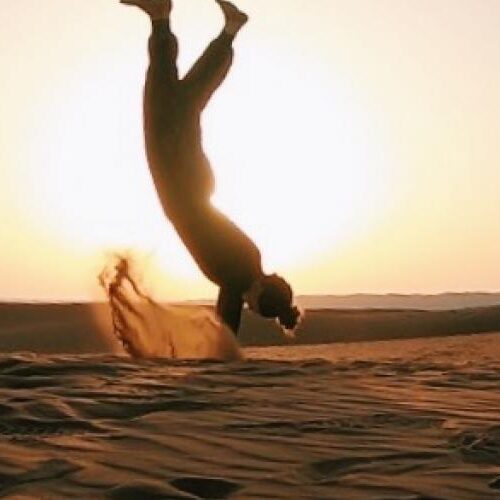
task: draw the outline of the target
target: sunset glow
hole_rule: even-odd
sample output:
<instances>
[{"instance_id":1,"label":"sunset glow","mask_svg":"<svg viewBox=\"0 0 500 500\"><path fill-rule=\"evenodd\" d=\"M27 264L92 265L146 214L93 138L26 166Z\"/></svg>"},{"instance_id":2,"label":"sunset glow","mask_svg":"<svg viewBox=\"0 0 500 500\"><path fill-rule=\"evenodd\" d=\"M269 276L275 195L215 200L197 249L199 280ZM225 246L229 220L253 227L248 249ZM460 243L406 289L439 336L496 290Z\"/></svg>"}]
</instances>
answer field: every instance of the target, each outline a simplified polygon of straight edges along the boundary
<instances>
[{"instance_id":1,"label":"sunset glow","mask_svg":"<svg viewBox=\"0 0 500 500\"><path fill-rule=\"evenodd\" d=\"M498 60L500 5L493 1L444 0L437 6L430 2L348 1L316 0L308 11L299 0L288 0L286 10L277 2L241 0L239 4L252 18L235 45L235 62L231 73L204 115L204 142L218 182L213 202L245 229L261 248L266 269L287 272L299 293L402 292L498 289L500 244L498 190L500 183L500 126L500 72ZM35 0L21 0L0 5L3 29L0 35L0 53L5 75L0 82L0 163L0 211L3 222L0 268L2 274L1 299L76 299L97 297L95 275L107 252L128 248L145 257L147 280L158 295L176 299L214 296L214 288L203 278L161 212L145 162L142 132L142 91L149 22L140 13L108 0L51 0L42 10ZM175 3L174 29L180 38L180 68L183 73L219 31L222 21L216 5L208 0L180 0Z\"/></svg>"}]
</instances>

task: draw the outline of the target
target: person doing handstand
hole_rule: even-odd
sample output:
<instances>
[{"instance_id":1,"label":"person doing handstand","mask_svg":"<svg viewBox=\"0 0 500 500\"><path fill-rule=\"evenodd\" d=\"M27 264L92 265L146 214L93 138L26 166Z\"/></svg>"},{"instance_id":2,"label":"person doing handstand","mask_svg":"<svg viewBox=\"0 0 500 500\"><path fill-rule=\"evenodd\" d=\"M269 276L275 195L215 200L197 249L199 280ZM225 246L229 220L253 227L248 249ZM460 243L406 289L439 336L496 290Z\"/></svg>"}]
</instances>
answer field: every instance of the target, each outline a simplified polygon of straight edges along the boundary
<instances>
[{"instance_id":1,"label":"person doing handstand","mask_svg":"<svg viewBox=\"0 0 500 500\"><path fill-rule=\"evenodd\" d=\"M217 312L222 321L237 335L244 301L255 312L267 318L277 318L285 329L295 329L300 317L299 310L292 305L293 296L291 286L277 274L267 275L263 272L260 252L252 240L231 221L211 204L210 199L214 189L214 178L210 164L203 151L200 117L212 95L224 79L231 65L233 56L232 42L240 29L249 18L228 1L216 0L226 18L224 28L183 79L179 78L176 62L178 53L177 40L170 28L171 0L120 0L124 4L138 7L151 17L152 31L149 41L150 62L146 78L144 94L144 128L147 159L154 183L165 214L171 222L202 272L220 288L217 304Z\"/></svg>"}]
</instances>

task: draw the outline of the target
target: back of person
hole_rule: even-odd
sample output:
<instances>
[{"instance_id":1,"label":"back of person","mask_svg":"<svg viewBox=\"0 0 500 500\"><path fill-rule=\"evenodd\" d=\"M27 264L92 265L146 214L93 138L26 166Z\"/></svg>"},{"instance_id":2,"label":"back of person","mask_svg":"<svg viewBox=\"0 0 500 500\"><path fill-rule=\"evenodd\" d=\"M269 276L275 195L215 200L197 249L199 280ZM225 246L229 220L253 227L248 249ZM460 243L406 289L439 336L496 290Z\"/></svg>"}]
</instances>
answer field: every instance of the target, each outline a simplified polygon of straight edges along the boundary
<instances>
[{"instance_id":1,"label":"back of person","mask_svg":"<svg viewBox=\"0 0 500 500\"><path fill-rule=\"evenodd\" d=\"M170 212L168 216L185 245L204 274L212 281L222 287L228 287L243 292L249 289L256 275L261 273L261 253L251 239L230 220L216 209L209 201L193 203L190 201L177 199L175 203L170 206Z\"/></svg>"}]
</instances>

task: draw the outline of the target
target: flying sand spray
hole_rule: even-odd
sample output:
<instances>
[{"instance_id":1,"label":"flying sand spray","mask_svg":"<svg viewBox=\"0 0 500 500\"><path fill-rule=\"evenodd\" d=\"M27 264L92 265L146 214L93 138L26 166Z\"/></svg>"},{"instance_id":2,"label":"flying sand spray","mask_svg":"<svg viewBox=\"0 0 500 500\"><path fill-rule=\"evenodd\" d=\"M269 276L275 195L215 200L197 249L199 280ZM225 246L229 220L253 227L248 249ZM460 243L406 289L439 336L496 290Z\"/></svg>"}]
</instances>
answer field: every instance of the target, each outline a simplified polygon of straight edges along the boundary
<instances>
[{"instance_id":1,"label":"flying sand spray","mask_svg":"<svg viewBox=\"0 0 500 500\"><path fill-rule=\"evenodd\" d=\"M229 329L219 321L210 310L196 306L184 306L160 305L141 289L136 278L133 275L131 258L117 254L99 275L99 283L106 293L111 311L113 333L123 346L124 350L133 358L208 359L231 361L243 359L243 357L236 339Z\"/></svg>"}]
</instances>

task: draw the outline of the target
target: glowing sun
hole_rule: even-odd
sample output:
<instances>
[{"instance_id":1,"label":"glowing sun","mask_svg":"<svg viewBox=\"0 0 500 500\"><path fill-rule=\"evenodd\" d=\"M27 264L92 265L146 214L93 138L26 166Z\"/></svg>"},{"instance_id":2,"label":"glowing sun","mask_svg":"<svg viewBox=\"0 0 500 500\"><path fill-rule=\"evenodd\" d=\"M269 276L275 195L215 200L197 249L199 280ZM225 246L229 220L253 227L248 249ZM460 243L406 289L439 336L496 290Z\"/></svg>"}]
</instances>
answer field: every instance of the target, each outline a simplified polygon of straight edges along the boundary
<instances>
[{"instance_id":1,"label":"glowing sun","mask_svg":"<svg viewBox=\"0 0 500 500\"><path fill-rule=\"evenodd\" d=\"M309 64L307 75L297 60L279 52L271 53L258 45L252 48L254 59L263 65L258 72L266 77L256 78L253 62L239 65L209 106L204 117L204 144L217 178L217 188L213 202L246 230L261 248L266 267L279 268L298 265L359 235L382 207L386 183L377 143L364 115L339 83L333 88L326 68ZM131 247L147 252L155 252L171 274L191 275L199 273L161 212L149 175L143 152L141 96L144 61L125 53L102 55L114 59L82 69L81 73L65 81L40 124L34 149L40 164L33 181L33 198L38 201L40 217L66 242L77 250L98 251L115 247Z\"/></svg>"}]
</instances>

